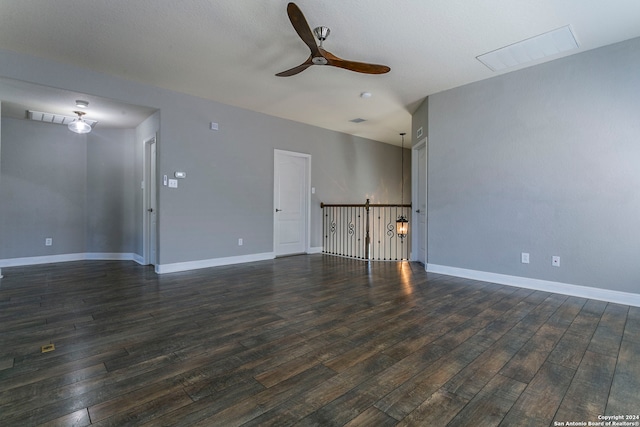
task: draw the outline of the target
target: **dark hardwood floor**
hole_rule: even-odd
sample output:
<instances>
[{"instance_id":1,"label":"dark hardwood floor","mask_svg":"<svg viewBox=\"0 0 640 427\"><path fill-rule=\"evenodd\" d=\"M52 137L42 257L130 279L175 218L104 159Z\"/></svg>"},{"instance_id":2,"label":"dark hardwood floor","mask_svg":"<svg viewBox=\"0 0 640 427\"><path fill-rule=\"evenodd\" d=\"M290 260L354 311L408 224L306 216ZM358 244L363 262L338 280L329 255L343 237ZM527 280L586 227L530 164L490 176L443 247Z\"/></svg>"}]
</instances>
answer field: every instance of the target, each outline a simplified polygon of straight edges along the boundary
<instances>
[{"instance_id":1,"label":"dark hardwood floor","mask_svg":"<svg viewBox=\"0 0 640 427\"><path fill-rule=\"evenodd\" d=\"M570 422L598 422L601 415L636 415L640 413L640 308L426 273L421 265L410 263L368 263L322 255L311 255L157 276L152 269L129 262L84 262L5 268L0 283L0 426L115 426L130 425L173 426L295 425L308 426L445 426L547 426ZM41 346L54 343L55 351L41 353Z\"/></svg>"}]
</instances>

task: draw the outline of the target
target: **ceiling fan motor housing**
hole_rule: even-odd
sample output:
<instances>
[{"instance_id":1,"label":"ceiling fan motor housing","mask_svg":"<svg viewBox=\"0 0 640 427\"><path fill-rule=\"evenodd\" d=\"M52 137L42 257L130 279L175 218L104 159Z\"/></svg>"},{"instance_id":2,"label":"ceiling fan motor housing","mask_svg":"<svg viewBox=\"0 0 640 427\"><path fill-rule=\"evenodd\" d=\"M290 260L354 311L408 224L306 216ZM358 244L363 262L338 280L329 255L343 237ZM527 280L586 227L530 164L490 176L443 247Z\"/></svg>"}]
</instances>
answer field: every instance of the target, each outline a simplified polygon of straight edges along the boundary
<instances>
[{"instance_id":1,"label":"ceiling fan motor housing","mask_svg":"<svg viewBox=\"0 0 640 427\"><path fill-rule=\"evenodd\" d=\"M320 41L321 42L327 39L330 33L330 29L327 27L323 26L319 26L314 29L314 33L315 35Z\"/></svg>"}]
</instances>

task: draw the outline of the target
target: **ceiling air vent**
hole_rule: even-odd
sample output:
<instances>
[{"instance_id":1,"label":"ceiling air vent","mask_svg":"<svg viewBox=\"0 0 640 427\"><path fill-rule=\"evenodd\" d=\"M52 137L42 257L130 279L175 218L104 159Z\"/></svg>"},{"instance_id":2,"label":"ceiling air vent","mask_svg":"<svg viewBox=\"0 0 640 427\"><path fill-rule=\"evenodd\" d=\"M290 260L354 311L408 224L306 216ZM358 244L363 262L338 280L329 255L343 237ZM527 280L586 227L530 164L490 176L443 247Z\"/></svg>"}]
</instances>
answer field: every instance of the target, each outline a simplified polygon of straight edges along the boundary
<instances>
[{"instance_id":1,"label":"ceiling air vent","mask_svg":"<svg viewBox=\"0 0 640 427\"><path fill-rule=\"evenodd\" d=\"M77 116L67 116L58 114L42 112L28 110L27 113L28 119L35 121L57 124L67 125L77 118ZM97 121L84 118L82 119L92 127L97 123Z\"/></svg>"},{"instance_id":2,"label":"ceiling air vent","mask_svg":"<svg viewBox=\"0 0 640 427\"><path fill-rule=\"evenodd\" d=\"M356 118L351 120L350 121L350 122L357 123L365 122L367 120L360 118Z\"/></svg>"},{"instance_id":3,"label":"ceiling air vent","mask_svg":"<svg viewBox=\"0 0 640 427\"><path fill-rule=\"evenodd\" d=\"M578 44L569 26L565 26L555 30L535 36L530 38L476 57L481 62L493 71L498 71L530 62L546 57L578 48Z\"/></svg>"}]
</instances>

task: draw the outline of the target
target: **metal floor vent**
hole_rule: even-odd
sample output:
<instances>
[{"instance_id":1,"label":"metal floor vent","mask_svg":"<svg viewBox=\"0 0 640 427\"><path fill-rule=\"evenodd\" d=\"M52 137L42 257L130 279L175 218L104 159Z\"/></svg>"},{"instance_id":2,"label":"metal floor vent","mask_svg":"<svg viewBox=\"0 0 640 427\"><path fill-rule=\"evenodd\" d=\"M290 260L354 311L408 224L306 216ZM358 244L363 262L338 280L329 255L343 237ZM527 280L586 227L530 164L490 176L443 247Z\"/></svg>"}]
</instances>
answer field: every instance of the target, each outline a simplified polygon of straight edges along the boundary
<instances>
[{"instance_id":1,"label":"metal floor vent","mask_svg":"<svg viewBox=\"0 0 640 427\"><path fill-rule=\"evenodd\" d=\"M36 121L57 124L67 125L77 118L77 116L67 116L58 114L42 112L28 110L27 113L28 119ZM93 128L97 121L95 120L87 119L83 117L83 120L89 124Z\"/></svg>"},{"instance_id":2,"label":"metal floor vent","mask_svg":"<svg viewBox=\"0 0 640 427\"><path fill-rule=\"evenodd\" d=\"M50 352L55 350L55 345L52 343L49 344L41 346L41 353L45 353Z\"/></svg>"}]
</instances>

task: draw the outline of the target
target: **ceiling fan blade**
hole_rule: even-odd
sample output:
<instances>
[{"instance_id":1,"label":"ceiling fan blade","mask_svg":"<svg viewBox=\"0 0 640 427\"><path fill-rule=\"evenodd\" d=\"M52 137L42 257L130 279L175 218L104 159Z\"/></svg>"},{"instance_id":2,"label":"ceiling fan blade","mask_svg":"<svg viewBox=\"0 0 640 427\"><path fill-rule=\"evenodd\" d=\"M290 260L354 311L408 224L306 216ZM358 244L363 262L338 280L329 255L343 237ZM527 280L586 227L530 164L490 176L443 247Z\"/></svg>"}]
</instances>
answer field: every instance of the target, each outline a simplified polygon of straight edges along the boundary
<instances>
[{"instance_id":1,"label":"ceiling fan blade","mask_svg":"<svg viewBox=\"0 0 640 427\"><path fill-rule=\"evenodd\" d=\"M287 12L292 25L301 39L311 50L312 56L316 56L320 55L319 49L312 31L309 26L302 12L296 4L292 2L290 2L287 7Z\"/></svg>"},{"instance_id":2,"label":"ceiling fan blade","mask_svg":"<svg viewBox=\"0 0 640 427\"><path fill-rule=\"evenodd\" d=\"M366 63L344 60L340 60L338 61L329 61L327 65L329 65L337 67L356 72L370 74L384 74L390 72L390 67L383 65Z\"/></svg>"},{"instance_id":3,"label":"ceiling fan blade","mask_svg":"<svg viewBox=\"0 0 640 427\"><path fill-rule=\"evenodd\" d=\"M275 76L284 77L292 76L297 74L303 71L309 67L313 65L314 65L312 61L312 56L310 56L305 62L297 66L285 71L275 74Z\"/></svg>"},{"instance_id":4,"label":"ceiling fan blade","mask_svg":"<svg viewBox=\"0 0 640 427\"><path fill-rule=\"evenodd\" d=\"M382 74L390 72L390 67L385 65L366 63L347 60L338 57L323 49L320 49L321 53L327 60L327 65L329 65L345 69L356 72L370 74Z\"/></svg>"}]
</instances>

